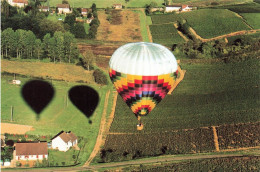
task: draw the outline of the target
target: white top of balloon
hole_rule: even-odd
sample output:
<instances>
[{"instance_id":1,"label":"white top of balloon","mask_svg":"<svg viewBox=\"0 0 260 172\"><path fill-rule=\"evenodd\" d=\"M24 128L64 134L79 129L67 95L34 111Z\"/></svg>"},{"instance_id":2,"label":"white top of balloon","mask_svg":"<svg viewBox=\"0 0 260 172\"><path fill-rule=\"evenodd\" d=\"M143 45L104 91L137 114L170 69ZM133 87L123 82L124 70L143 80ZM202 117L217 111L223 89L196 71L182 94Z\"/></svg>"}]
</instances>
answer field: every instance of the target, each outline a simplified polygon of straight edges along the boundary
<instances>
[{"instance_id":1,"label":"white top of balloon","mask_svg":"<svg viewBox=\"0 0 260 172\"><path fill-rule=\"evenodd\" d=\"M172 73L176 72L177 68L177 62L175 57L170 50L160 44L143 42L137 42L135 43L129 43L122 46L117 49L113 54L110 60L109 65L112 69L118 72L127 74L147 76L155 76L159 75Z\"/></svg>"}]
</instances>

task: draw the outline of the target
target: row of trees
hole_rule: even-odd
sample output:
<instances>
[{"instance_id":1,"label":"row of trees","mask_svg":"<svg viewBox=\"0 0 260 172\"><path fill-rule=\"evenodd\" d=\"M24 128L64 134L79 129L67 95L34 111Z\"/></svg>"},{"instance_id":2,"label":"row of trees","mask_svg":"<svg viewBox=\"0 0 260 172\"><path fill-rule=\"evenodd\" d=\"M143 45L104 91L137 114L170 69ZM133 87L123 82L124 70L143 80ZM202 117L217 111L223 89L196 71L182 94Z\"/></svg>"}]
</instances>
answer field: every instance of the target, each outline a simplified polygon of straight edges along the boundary
<instances>
[{"instance_id":1,"label":"row of trees","mask_svg":"<svg viewBox=\"0 0 260 172\"><path fill-rule=\"evenodd\" d=\"M258 52L260 45L260 39L253 39L249 37L243 36L240 37L242 38L238 38L232 42L228 42L224 40L219 40L207 42L201 42L196 40L187 42L188 43L180 44L174 44L172 48L172 49L176 54L181 53L189 58L222 58L225 60L234 61L239 61L244 60L248 58L254 58L250 52Z\"/></svg>"},{"instance_id":2,"label":"row of trees","mask_svg":"<svg viewBox=\"0 0 260 172\"><path fill-rule=\"evenodd\" d=\"M55 62L59 61L60 62L67 62L71 63L73 61L77 60L79 56L79 52L76 44L74 35L69 32L64 32L59 31L55 32L53 36L49 33L44 36L43 40L37 39L35 35L32 31L28 31L20 29L15 31L11 28L7 28L7 29L3 31L1 36L2 40L1 49L3 59L4 58L10 58L15 57L19 59L40 59L47 58L51 61Z\"/></svg>"}]
</instances>

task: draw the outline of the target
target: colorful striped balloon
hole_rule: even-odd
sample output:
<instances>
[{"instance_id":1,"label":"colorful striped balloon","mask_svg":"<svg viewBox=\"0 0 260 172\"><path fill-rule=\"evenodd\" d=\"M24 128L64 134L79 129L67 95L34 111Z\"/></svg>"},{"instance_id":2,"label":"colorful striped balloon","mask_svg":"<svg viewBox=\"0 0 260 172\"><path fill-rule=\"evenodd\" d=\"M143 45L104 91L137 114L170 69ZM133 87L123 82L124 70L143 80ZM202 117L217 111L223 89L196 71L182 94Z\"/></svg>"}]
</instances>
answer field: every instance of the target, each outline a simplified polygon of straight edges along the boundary
<instances>
[{"instance_id":1,"label":"colorful striped balloon","mask_svg":"<svg viewBox=\"0 0 260 172\"><path fill-rule=\"evenodd\" d=\"M177 62L173 54L165 47L161 45L153 43L137 42L139 43L130 43L122 46L117 49L112 56L109 63L110 68L109 71L110 78L118 92L126 103L136 115L140 116L144 116L151 112L158 103L165 97L168 92L172 87L175 81L177 74Z\"/></svg>"}]
</instances>

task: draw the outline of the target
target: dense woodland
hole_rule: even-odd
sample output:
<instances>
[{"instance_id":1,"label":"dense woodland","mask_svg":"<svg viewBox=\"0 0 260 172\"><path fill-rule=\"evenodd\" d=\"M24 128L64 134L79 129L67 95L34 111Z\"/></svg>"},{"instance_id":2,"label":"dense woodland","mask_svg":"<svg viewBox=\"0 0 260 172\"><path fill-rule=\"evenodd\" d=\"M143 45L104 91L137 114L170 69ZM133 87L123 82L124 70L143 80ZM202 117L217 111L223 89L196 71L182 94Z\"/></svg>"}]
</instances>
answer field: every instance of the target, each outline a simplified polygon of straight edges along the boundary
<instances>
[{"instance_id":1,"label":"dense woodland","mask_svg":"<svg viewBox=\"0 0 260 172\"><path fill-rule=\"evenodd\" d=\"M53 62L73 62L78 61L79 57L79 50L78 50L75 38L87 38L92 39L96 37L97 30L99 23L95 3L91 7L91 11L87 16L88 18L95 17L90 24L90 28L88 34L86 32L83 23L79 22L76 22L76 17L80 17L80 9L73 9L73 13L66 16L64 22L60 21L54 21L47 19L49 12L40 12L38 8L41 4L38 0L34 2L30 2L25 8L18 8L10 6L7 1L3 1L1 8L1 20L2 42L1 47L2 53L2 57L7 59L11 58L24 59L48 59ZM67 3L65 0L63 3Z\"/></svg>"}]
</instances>

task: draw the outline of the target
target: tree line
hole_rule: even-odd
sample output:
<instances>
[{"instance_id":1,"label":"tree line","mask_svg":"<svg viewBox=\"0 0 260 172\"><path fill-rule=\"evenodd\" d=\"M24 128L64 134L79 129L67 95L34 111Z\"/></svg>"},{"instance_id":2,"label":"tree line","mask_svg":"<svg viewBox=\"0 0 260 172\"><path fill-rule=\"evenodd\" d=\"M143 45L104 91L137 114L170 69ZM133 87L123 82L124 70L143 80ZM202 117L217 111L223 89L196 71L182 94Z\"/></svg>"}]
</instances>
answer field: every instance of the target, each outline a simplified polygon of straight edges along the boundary
<instances>
[{"instance_id":1,"label":"tree line","mask_svg":"<svg viewBox=\"0 0 260 172\"><path fill-rule=\"evenodd\" d=\"M1 39L2 37L1 46L1 52L2 58L8 59L14 57L18 59L42 59L46 58L53 62L69 62L69 63L73 62L79 58L79 51L76 44L74 35L69 32L56 31L52 37L50 33L48 33L44 36L42 40L36 37L36 36L32 31L28 30L18 29L15 31L11 28L7 28L2 32Z\"/></svg>"}]
</instances>

